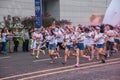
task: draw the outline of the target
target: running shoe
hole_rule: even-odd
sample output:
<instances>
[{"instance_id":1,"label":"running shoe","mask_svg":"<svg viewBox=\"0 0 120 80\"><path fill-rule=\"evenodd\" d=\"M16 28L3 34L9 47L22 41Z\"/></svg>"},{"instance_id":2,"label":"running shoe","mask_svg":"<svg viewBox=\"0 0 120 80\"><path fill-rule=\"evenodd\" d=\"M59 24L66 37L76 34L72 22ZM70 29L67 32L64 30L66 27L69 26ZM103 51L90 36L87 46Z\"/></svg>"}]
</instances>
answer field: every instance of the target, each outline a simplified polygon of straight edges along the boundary
<instances>
[{"instance_id":1,"label":"running shoe","mask_svg":"<svg viewBox=\"0 0 120 80\"><path fill-rule=\"evenodd\" d=\"M35 54L33 53L30 55L35 56Z\"/></svg>"},{"instance_id":2,"label":"running shoe","mask_svg":"<svg viewBox=\"0 0 120 80\"><path fill-rule=\"evenodd\" d=\"M51 60L50 63L53 64L54 62L56 62Z\"/></svg>"},{"instance_id":3,"label":"running shoe","mask_svg":"<svg viewBox=\"0 0 120 80\"><path fill-rule=\"evenodd\" d=\"M43 50L40 51L45 55L45 51Z\"/></svg>"},{"instance_id":4,"label":"running shoe","mask_svg":"<svg viewBox=\"0 0 120 80\"><path fill-rule=\"evenodd\" d=\"M58 59L58 56L55 56L54 59Z\"/></svg>"},{"instance_id":5,"label":"running shoe","mask_svg":"<svg viewBox=\"0 0 120 80\"><path fill-rule=\"evenodd\" d=\"M80 67L80 64L76 63L78 64L75 64L75 67Z\"/></svg>"},{"instance_id":6,"label":"running shoe","mask_svg":"<svg viewBox=\"0 0 120 80\"><path fill-rule=\"evenodd\" d=\"M67 64L65 63L67 62L62 62L63 65Z\"/></svg>"},{"instance_id":7,"label":"running shoe","mask_svg":"<svg viewBox=\"0 0 120 80\"><path fill-rule=\"evenodd\" d=\"M107 59L107 54L104 55L105 59Z\"/></svg>"},{"instance_id":8,"label":"running shoe","mask_svg":"<svg viewBox=\"0 0 120 80\"><path fill-rule=\"evenodd\" d=\"M89 61L93 60L89 57L91 56L88 56L88 61Z\"/></svg>"},{"instance_id":9,"label":"running shoe","mask_svg":"<svg viewBox=\"0 0 120 80\"><path fill-rule=\"evenodd\" d=\"M105 63L105 60L103 59L102 58L101 63Z\"/></svg>"},{"instance_id":10,"label":"running shoe","mask_svg":"<svg viewBox=\"0 0 120 80\"><path fill-rule=\"evenodd\" d=\"M39 57L37 56L34 58L39 59Z\"/></svg>"}]
</instances>

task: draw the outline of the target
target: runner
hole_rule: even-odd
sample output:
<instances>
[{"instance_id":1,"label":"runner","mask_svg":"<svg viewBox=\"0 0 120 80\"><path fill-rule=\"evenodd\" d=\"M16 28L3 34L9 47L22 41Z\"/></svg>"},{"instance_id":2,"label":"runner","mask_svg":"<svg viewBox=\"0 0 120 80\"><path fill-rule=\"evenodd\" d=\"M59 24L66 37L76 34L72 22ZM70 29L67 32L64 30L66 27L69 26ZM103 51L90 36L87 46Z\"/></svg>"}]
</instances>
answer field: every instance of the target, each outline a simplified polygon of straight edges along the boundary
<instances>
[{"instance_id":1,"label":"runner","mask_svg":"<svg viewBox=\"0 0 120 80\"><path fill-rule=\"evenodd\" d=\"M90 31L87 27L85 30L85 41L84 39L85 52L91 56L91 60L92 59L94 58L93 45L93 33L91 32Z\"/></svg>"},{"instance_id":2,"label":"runner","mask_svg":"<svg viewBox=\"0 0 120 80\"><path fill-rule=\"evenodd\" d=\"M56 48L56 44L55 37L56 39L55 34L53 30L51 30L50 29L49 34L47 38L47 41L49 41L49 44L48 49L49 55L51 59L51 62L49 63L54 63L55 61L55 57L57 56L58 58L59 54L55 53Z\"/></svg>"},{"instance_id":3,"label":"runner","mask_svg":"<svg viewBox=\"0 0 120 80\"><path fill-rule=\"evenodd\" d=\"M101 63L105 63L104 54L104 41L105 43L104 38L105 40L104 35L103 33L100 33L100 29L97 25L96 29L95 40L97 49L97 53L98 53L101 60Z\"/></svg>"},{"instance_id":4,"label":"runner","mask_svg":"<svg viewBox=\"0 0 120 80\"><path fill-rule=\"evenodd\" d=\"M40 51L44 52L42 53L44 54L46 53L42 50L41 49L42 45L43 46L42 42L43 44L43 37L41 33L39 33L41 32L36 29L36 31L33 35L33 44L32 42L33 47L33 51L32 55L35 55L35 51L37 51L37 53L35 57L36 57L37 60L39 57Z\"/></svg>"},{"instance_id":5,"label":"runner","mask_svg":"<svg viewBox=\"0 0 120 80\"><path fill-rule=\"evenodd\" d=\"M109 25L106 25L106 26L108 29L106 33L108 37L108 40L106 44L107 52L107 57L111 57L109 56L112 55L112 51L114 46L114 37L115 35L113 30L113 26Z\"/></svg>"},{"instance_id":6,"label":"runner","mask_svg":"<svg viewBox=\"0 0 120 80\"><path fill-rule=\"evenodd\" d=\"M65 47L64 58L64 62L61 63L64 65L67 63L68 57L72 55L73 56L74 55L73 52L74 49L73 44L74 40L75 42L74 37L72 37L73 32L72 34L70 28L67 27L66 30L66 35L64 37L64 42L63 42Z\"/></svg>"},{"instance_id":7,"label":"runner","mask_svg":"<svg viewBox=\"0 0 120 80\"><path fill-rule=\"evenodd\" d=\"M79 61L80 63L79 59L80 61L80 56L86 58L90 61L91 61L91 60L90 56L88 56L84 55L84 43L85 33L84 35L83 30L80 26L78 29L77 40L76 38L77 46L77 51L76 52L77 54L75 67L79 67L80 65Z\"/></svg>"}]
</instances>

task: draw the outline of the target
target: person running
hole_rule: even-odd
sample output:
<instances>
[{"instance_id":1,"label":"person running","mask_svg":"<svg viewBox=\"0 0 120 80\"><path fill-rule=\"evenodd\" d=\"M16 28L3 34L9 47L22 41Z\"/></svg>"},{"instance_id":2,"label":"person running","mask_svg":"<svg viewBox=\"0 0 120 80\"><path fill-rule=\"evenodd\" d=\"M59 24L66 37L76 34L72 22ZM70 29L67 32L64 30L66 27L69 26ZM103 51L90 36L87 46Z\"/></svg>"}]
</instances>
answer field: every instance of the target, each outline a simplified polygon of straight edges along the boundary
<instances>
[{"instance_id":1,"label":"person running","mask_svg":"<svg viewBox=\"0 0 120 80\"><path fill-rule=\"evenodd\" d=\"M108 38L108 40L106 44L107 52L107 57L111 57L109 56L112 55L112 51L114 46L114 39L115 35L113 30L113 26L109 25L106 25L106 26L108 30L107 29L106 34Z\"/></svg>"},{"instance_id":2,"label":"person running","mask_svg":"<svg viewBox=\"0 0 120 80\"><path fill-rule=\"evenodd\" d=\"M119 43L119 32L118 34L119 30L118 31L117 26L114 30L115 35L114 39L115 37L114 48L114 49L117 54L118 51L118 49L119 45L118 47Z\"/></svg>"},{"instance_id":3,"label":"person running","mask_svg":"<svg viewBox=\"0 0 120 80\"><path fill-rule=\"evenodd\" d=\"M76 53L77 54L75 67L79 67L80 65L80 56L86 58L90 61L91 61L91 60L90 56L88 56L84 55L84 44L85 34L83 33L83 29L80 27L78 27L78 31L77 29L78 33L76 39L77 44L77 48Z\"/></svg>"},{"instance_id":4,"label":"person running","mask_svg":"<svg viewBox=\"0 0 120 80\"><path fill-rule=\"evenodd\" d=\"M61 63L64 65L68 62L67 61L69 56L75 56L77 55L73 54L74 47L73 44L74 40L75 42L75 37L73 33L70 28L66 28L66 35L64 37L64 44L65 48L64 57L64 62Z\"/></svg>"},{"instance_id":5,"label":"person running","mask_svg":"<svg viewBox=\"0 0 120 80\"><path fill-rule=\"evenodd\" d=\"M57 56L58 58L59 54L55 53L56 47L56 40L55 42L56 39L55 34L53 30L50 30L49 33L50 34L46 37L48 42L49 42L48 48L48 52L51 59L51 62L49 63L54 63L55 61L55 57Z\"/></svg>"},{"instance_id":6,"label":"person running","mask_svg":"<svg viewBox=\"0 0 120 80\"><path fill-rule=\"evenodd\" d=\"M95 40L97 49L97 52L101 61L101 63L105 63L104 52L104 45L105 39L104 34L100 32L100 29L97 25L96 30L96 32L94 40Z\"/></svg>"},{"instance_id":7,"label":"person running","mask_svg":"<svg viewBox=\"0 0 120 80\"><path fill-rule=\"evenodd\" d=\"M41 32L37 30L39 29L35 29L35 31L32 35L32 41L33 39L32 43L32 47L33 51L32 55L34 56L35 55L35 51L37 51L37 53L35 57L36 57L37 60L39 57L40 52L41 50L44 54L46 53L42 50L41 49L41 48L43 44L42 45L43 41L43 35L40 33Z\"/></svg>"},{"instance_id":8,"label":"person running","mask_svg":"<svg viewBox=\"0 0 120 80\"><path fill-rule=\"evenodd\" d=\"M88 53L91 57L92 60L94 58L93 45L93 33L91 32L90 31L88 28L85 28L85 39L84 40L85 52L87 52L87 55Z\"/></svg>"}]
</instances>

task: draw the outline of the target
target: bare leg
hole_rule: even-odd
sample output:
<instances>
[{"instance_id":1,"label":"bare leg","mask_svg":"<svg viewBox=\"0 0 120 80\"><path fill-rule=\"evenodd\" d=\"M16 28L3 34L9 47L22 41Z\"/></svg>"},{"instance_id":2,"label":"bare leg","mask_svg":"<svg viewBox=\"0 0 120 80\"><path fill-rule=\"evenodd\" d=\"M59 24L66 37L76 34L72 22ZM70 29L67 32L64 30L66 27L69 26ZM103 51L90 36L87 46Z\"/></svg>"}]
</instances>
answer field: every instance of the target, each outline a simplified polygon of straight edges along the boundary
<instances>
[{"instance_id":1,"label":"bare leg","mask_svg":"<svg viewBox=\"0 0 120 80\"><path fill-rule=\"evenodd\" d=\"M38 59L39 58L40 50L41 49L37 48L37 53L36 58Z\"/></svg>"},{"instance_id":2,"label":"bare leg","mask_svg":"<svg viewBox=\"0 0 120 80\"><path fill-rule=\"evenodd\" d=\"M64 60L63 64L66 64L69 54L69 50L67 49L65 49L64 58Z\"/></svg>"},{"instance_id":3,"label":"bare leg","mask_svg":"<svg viewBox=\"0 0 120 80\"><path fill-rule=\"evenodd\" d=\"M76 51L76 63L75 67L79 67L80 65L79 66L80 59L79 61L80 57L79 53L80 54L79 49L78 48Z\"/></svg>"},{"instance_id":4,"label":"bare leg","mask_svg":"<svg viewBox=\"0 0 120 80\"><path fill-rule=\"evenodd\" d=\"M80 50L80 56L84 58L87 58L90 62L91 60L90 56L87 56L83 54L83 50Z\"/></svg>"}]
</instances>

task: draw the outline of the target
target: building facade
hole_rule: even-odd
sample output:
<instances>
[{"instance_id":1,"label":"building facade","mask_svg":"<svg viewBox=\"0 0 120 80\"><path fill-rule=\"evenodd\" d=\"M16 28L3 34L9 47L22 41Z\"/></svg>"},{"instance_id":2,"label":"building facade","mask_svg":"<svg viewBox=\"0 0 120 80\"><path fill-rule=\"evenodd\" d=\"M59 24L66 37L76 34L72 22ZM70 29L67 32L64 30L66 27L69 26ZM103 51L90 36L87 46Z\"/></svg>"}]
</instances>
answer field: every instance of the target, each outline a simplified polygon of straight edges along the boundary
<instances>
[{"instance_id":1,"label":"building facade","mask_svg":"<svg viewBox=\"0 0 120 80\"><path fill-rule=\"evenodd\" d=\"M65 20L70 20L74 25L81 24L88 24L90 23L90 19L91 15L104 15L108 6L111 1L112 0L43 0L43 8L42 6L43 10L42 9L44 15L45 12L47 12L53 17L58 20L67 19ZM11 15L12 16L16 16L23 17L36 15L33 13L35 12L34 9L34 0L0 0L0 21L3 21L3 16Z\"/></svg>"}]
</instances>

